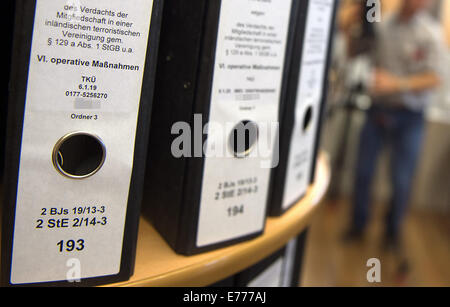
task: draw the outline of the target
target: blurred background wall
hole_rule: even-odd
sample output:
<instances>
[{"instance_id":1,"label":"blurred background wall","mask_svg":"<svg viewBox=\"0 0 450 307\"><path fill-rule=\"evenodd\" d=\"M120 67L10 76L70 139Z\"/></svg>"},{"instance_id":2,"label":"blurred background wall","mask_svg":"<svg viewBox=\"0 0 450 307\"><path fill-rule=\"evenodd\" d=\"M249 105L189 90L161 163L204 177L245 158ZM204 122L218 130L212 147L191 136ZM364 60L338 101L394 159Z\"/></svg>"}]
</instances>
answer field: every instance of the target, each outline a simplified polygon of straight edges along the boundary
<instances>
[{"instance_id":1,"label":"blurred background wall","mask_svg":"<svg viewBox=\"0 0 450 307\"><path fill-rule=\"evenodd\" d=\"M365 112L370 105L370 99L362 87L358 85L370 67L366 54L373 48L374 33L369 26L355 27L348 26L366 18L356 8L368 2L364 0L341 0L338 21L340 31L336 32L333 65L330 74L330 96L322 141L324 149L329 152L333 174L328 196L313 223L309 236L302 281L305 286L374 286L367 281L367 260L374 257L382 262L382 282L376 286L450 286L450 266L448 260L450 256L450 90L450 0L436 0L430 10L443 27L442 67L448 69L442 85L435 95L427 115L426 136L410 202L411 208L404 222L403 249L399 256L383 248L383 234L385 227L385 215L389 205L390 195L389 156L386 151L379 160L371 205L371 218L363 240L347 244L343 238L350 225L355 163L361 128L365 121ZM382 20L399 9L403 0L382 0Z\"/></svg>"},{"instance_id":2,"label":"blurred background wall","mask_svg":"<svg viewBox=\"0 0 450 307\"><path fill-rule=\"evenodd\" d=\"M447 43L448 41L449 47L450 45L450 1L446 0L444 6L443 18L446 31Z\"/></svg>"},{"instance_id":3,"label":"blurred background wall","mask_svg":"<svg viewBox=\"0 0 450 307\"><path fill-rule=\"evenodd\" d=\"M443 53L442 66L448 68L441 87L434 97L433 102L428 111L427 132L420 164L418 168L410 205L417 209L425 209L440 212L450 212L450 65L450 0L436 0L432 9L433 14L442 22L447 49ZM343 165L338 165L339 179L334 181L332 189L341 196L350 197L353 190L353 173L357 151L360 129L365 120L363 111L354 111L350 117L344 108L335 108L326 125L322 140L324 148L329 152L335 164L343 163ZM385 152L380 160L373 195L375 201L386 203L390 196L389 165L388 156ZM396 11L404 0L382 0L382 18ZM351 11L351 4L355 0L343 0L341 4L340 22L345 22L345 19L354 18L354 14ZM341 44L336 41L335 50L339 58ZM347 134L342 130L346 121L349 121L349 129ZM341 150L343 150L344 156L343 161L336 160ZM341 98L338 94L338 98L332 98L331 105L340 102L332 100ZM342 59L337 59L340 65L344 65ZM339 130L343 133L335 133Z\"/></svg>"}]
</instances>

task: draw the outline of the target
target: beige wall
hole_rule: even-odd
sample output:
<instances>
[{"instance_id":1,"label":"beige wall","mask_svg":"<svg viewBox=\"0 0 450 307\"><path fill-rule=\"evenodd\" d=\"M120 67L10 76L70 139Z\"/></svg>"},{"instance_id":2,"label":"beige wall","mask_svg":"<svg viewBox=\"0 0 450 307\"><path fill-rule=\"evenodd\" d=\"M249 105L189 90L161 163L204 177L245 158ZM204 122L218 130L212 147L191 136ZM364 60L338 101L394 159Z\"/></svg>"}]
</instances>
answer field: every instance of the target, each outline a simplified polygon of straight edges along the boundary
<instances>
[{"instance_id":1,"label":"beige wall","mask_svg":"<svg viewBox=\"0 0 450 307\"><path fill-rule=\"evenodd\" d=\"M444 0L443 16L442 16L446 32L447 41L450 48L450 0Z\"/></svg>"},{"instance_id":2,"label":"beige wall","mask_svg":"<svg viewBox=\"0 0 450 307\"><path fill-rule=\"evenodd\" d=\"M445 29L445 33L447 42L450 48L450 0L442 0L443 4L442 11L442 22ZM382 0L382 8L384 13L387 13L394 12L399 8L401 4L404 0Z\"/></svg>"},{"instance_id":3,"label":"beige wall","mask_svg":"<svg viewBox=\"0 0 450 307\"><path fill-rule=\"evenodd\" d=\"M382 9L383 13L389 13L394 12L398 10L403 0L382 0Z\"/></svg>"}]
</instances>

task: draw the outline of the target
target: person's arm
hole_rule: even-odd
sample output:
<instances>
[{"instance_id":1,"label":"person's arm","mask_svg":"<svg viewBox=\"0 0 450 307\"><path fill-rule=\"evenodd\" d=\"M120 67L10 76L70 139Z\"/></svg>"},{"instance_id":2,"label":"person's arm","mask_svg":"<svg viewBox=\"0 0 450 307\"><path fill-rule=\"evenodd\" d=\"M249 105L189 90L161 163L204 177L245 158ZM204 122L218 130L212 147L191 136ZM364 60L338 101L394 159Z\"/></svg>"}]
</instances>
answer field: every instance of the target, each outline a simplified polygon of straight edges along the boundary
<instances>
[{"instance_id":1,"label":"person's arm","mask_svg":"<svg viewBox=\"0 0 450 307\"><path fill-rule=\"evenodd\" d=\"M372 90L375 95L386 95L402 93L409 92L421 92L431 90L439 86L441 82L440 78L438 74L434 72L428 72L410 76L406 77L399 77L392 74L385 70L377 69L375 72L374 86Z\"/></svg>"},{"instance_id":2,"label":"person's arm","mask_svg":"<svg viewBox=\"0 0 450 307\"><path fill-rule=\"evenodd\" d=\"M409 91L418 92L425 91L433 89L437 87L441 84L441 80L437 73L432 72L425 73L418 75L413 76L404 79L400 79L400 86Z\"/></svg>"},{"instance_id":3,"label":"person's arm","mask_svg":"<svg viewBox=\"0 0 450 307\"><path fill-rule=\"evenodd\" d=\"M375 95L385 95L403 93L418 93L432 90L438 87L441 83L441 76L444 69L448 69L442 64L442 53L444 49L442 28L438 24L424 23L423 26L428 32L428 42L424 45L428 47L425 53L427 58L423 59L424 65L424 69L422 73L401 77L393 74L386 70L380 69L375 69L374 80L374 85L372 90Z\"/></svg>"}]
</instances>

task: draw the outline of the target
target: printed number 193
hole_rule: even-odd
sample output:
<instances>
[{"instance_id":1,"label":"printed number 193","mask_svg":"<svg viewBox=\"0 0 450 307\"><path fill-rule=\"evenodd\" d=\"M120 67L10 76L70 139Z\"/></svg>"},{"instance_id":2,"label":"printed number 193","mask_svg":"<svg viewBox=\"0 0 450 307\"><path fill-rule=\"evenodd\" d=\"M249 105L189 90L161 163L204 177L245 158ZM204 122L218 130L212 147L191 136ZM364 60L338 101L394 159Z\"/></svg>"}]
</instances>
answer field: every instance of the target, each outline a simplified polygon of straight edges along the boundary
<instances>
[{"instance_id":1,"label":"printed number 193","mask_svg":"<svg viewBox=\"0 0 450 307\"><path fill-rule=\"evenodd\" d=\"M85 246L85 241L82 239L80 239L76 241L74 240L68 240L66 241L62 240L57 243L58 249L59 247L59 252L65 252L63 251L70 252L77 251L81 251L83 250Z\"/></svg>"}]
</instances>

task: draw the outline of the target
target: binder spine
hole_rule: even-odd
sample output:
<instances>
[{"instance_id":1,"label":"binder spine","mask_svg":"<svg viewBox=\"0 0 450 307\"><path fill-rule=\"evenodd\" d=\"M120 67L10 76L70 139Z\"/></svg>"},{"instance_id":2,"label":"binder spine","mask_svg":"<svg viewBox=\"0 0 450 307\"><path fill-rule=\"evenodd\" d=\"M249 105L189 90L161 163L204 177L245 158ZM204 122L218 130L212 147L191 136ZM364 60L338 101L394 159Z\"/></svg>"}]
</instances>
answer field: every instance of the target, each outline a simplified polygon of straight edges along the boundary
<instances>
[{"instance_id":1,"label":"binder spine","mask_svg":"<svg viewBox=\"0 0 450 307\"><path fill-rule=\"evenodd\" d=\"M195 204L188 202L187 197L193 191L186 188L186 183L196 179L194 175L188 175L188 163L192 158L181 156L176 158L172 153L172 143L176 137L172 133L172 128L175 123L181 122L193 127L194 102L198 85L198 67L201 60L203 36L205 21L207 0L197 1L167 1L163 11L162 29L155 89L155 103L153 111L149 150L145 184L145 197L143 205L143 212L171 247L177 251L181 252L180 247L188 243L189 237L188 227L191 214L188 210L194 210ZM214 0L209 2L218 2Z\"/></svg>"},{"instance_id":2,"label":"binder spine","mask_svg":"<svg viewBox=\"0 0 450 307\"><path fill-rule=\"evenodd\" d=\"M54 0L48 1L36 0L32 1L17 1L17 17L10 103L8 147L8 173L6 191L2 247L2 283L8 285L52 285L75 286L92 285L129 279L133 271L146 155L160 22L163 0L134 0L134 5L120 1L87 1L73 5Z\"/></svg>"},{"instance_id":3,"label":"binder spine","mask_svg":"<svg viewBox=\"0 0 450 307\"><path fill-rule=\"evenodd\" d=\"M273 191L271 199L271 207L269 212L270 216L279 216L290 208L305 195L309 186L312 182L319 143L320 129L322 122L326 99L328 71L332 37L332 32L337 1L331 0L322 1L318 0L310 0L302 2L302 13L297 26L297 34L290 75L290 83L288 91L287 101L281 121L282 133L280 141L280 164L273 174Z\"/></svg>"},{"instance_id":4,"label":"binder spine","mask_svg":"<svg viewBox=\"0 0 450 307\"><path fill-rule=\"evenodd\" d=\"M314 149L313 157L313 161L317 161L318 154L320 149L321 137L327 110L326 108L327 104L328 92L329 89L328 74L331 65L332 57L332 53L334 46L334 37L333 32L335 31L334 26L331 31L332 32L329 38L328 46L329 46L326 63L326 71L323 90L322 97L323 97L320 109L319 124L316 135L316 141ZM332 19L331 24L336 25L337 11L341 0L334 0L333 6ZM315 177L316 173L317 163L312 163L312 167L310 171L310 182L311 184L315 182Z\"/></svg>"},{"instance_id":5,"label":"binder spine","mask_svg":"<svg viewBox=\"0 0 450 307\"><path fill-rule=\"evenodd\" d=\"M278 149L279 159L278 165L272 170L269 194L268 216L280 216L283 212L281 205L284 193L283 188L286 183L286 177L288 165L287 156L289 151L292 134L289 130L294 124L294 119L292 115L292 101L294 101L296 96L295 89L297 88L298 76L296 69L300 64L301 59L296 52L303 46L304 30L306 19L309 0L303 1L295 1L295 15L293 16L292 29L290 39L290 46L286 61L285 77L286 81L280 106L280 113L279 117L280 127L280 132L277 139L276 145Z\"/></svg>"},{"instance_id":6,"label":"binder spine","mask_svg":"<svg viewBox=\"0 0 450 307\"><path fill-rule=\"evenodd\" d=\"M212 191L206 191L209 185L217 186L218 182L214 174L216 168L210 164L212 160L204 151L215 135L210 131L204 132L205 124L229 122L236 125L247 120L267 122L277 122L285 60L288 47L288 33L293 23L291 13L297 1L268 2L208 0L191 2L175 1L166 4L163 21L163 38L159 60L155 101L162 101L154 108L150 148L161 148L158 152L150 151L147 170L145 212L156 228L175 251L187 255L196 254L250 239L261 234L264 228L267 201L266 197L270 170L261 171L259 163L255 169L248 161L258 163L257 159L238 157L231 151L227 141L223 142L226 156L219 160L227 176L222 177L222 181L236 181L253 176L259 178L257 197L247 197L248 211L257 210L247 215L252 223L240 222L242 229L253 223L250 229L237 232L234 224L216 220L210 222L222 228L220 237L200 242L198 236L212 233L204 229L203 216L213 217L201 210L219 203L210 199ZM254 66L257 80L254 84L255 90L273 88L275 94L260 94L265 97L254 104L260 111L254 112L240 112L237 106L240 102L230 94L227 108L221 101L221 111L217 111L219 87L213 83L215 79L225 80L228 72L228 84L221 84L231 90L240 86L245 90L253 88L244 77L252 78L252 72L235 73L231 70L222 74L226 69L221 65L242 63ZM276 36L274 45L269 46L275 54L264 59L255 51L255 57L224 57L223 53L231 46L227 34L238 35L231 32L232 28L251 26L256 24L270 35ZM182 122L193 134L189 146L191 150L187 156L174 157L171 146L181 131L173 131L174 124ZM272 66L274 71L258 72L258 66ZM217 208L226 214L226 204L221 201ZM237 172L244 172L245 167L249 169L245 175L235 176ZM226 111L237 112L232 116L225 118ZM244 82L236 86L237 77ZM272 156L266 157L270 165ZM270 86L263 82L270 79ZM255 171L262 175L255 175Z\"/></svg>"},{"instance_id":7,"label":"binder spine","mask_svg":"<svg viewBox=\"0 0 450 307\"><path fill-rule=\"evenodd\" d=\"M292 5L293 1L264 3L233 1L223 1L221 6L210 101L208 138L204 146L206 150L202 176L200 207L195 247L200 249L258 235L264 231L268 188L273 157L275 132L271 130L278 121L278 111L280 100ZM232 134L245 126L253 136L243 148L237 148L235 143L240 141ZM257 49L247 48L245 44L235 43L234 39L240 31L244 32L243 37L253 42L248 44ZM262 47L267 48L265 53Z\"/></svg>"}]
</instances>

